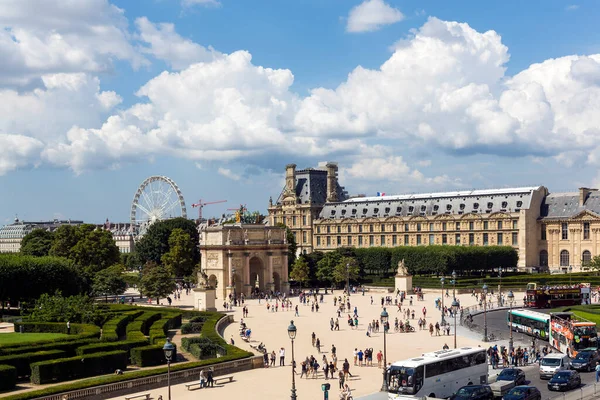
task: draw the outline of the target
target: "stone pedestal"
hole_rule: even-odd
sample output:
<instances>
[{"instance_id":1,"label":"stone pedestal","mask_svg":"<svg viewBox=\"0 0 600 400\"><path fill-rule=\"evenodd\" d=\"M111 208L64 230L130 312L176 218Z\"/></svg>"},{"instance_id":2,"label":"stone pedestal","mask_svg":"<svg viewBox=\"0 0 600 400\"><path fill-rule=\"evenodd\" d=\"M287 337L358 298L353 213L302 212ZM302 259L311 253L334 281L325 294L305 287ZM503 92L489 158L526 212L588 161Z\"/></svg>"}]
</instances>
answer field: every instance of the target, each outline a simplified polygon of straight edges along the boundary
<instances>
[{"instance_id":1,"label":"stone pedestal","mask_svg":"<svg viewBox=\"0 0 600 400\"><path fill-rule=\"evenodd\" d=\"M281 292L287 296L290 292L290 286L289 282L283 282L281 285Z\"/></svg>"},{"instance_id":2,"label":"stone pedestal","mask_svg":"<svg viewBox=\"0 0 600 400\"><path fill-rule=\"evenodd\" d=\"M397 274L395 277L395 290L398 291L403 291L407 294L412 293L413 286L412 283L412 275L403 275Z\"/></svg>"},{"instance_id":3,"label":"stone pedestal","mask_svg":"<svg viewBox=\"0 0 600 400\"><path fill-rule=\"evenodd\" d=\"M216 295L216 291L214 288L206 287L199 287L193 289L194 295L194 308L200 311L217 311L215 304Z\"/></svg>"},{"instance_id":4,"label":"stone pedestal","mask_svg":"<svg viewBox=\"0 0 600 400\"><path fill-rule=\"evenodd\" d=\"M267 292L274 292L275 284L271 282L266 284L266 288Z\"/></svg>"}]
</instances>

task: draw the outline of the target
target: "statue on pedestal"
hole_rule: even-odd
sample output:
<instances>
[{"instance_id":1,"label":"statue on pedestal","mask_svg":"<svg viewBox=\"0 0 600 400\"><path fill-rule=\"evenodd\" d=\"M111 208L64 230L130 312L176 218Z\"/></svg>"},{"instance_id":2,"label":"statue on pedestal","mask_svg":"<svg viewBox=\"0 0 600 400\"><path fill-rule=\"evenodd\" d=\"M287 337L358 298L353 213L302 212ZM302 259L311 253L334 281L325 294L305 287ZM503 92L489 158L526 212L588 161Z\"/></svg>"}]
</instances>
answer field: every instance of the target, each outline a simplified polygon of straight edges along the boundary
<instances>
[{"instance_id":1,"label":"statue on pedestal","mask_svg":"<svg viewBox=\"0 0 600 400\"><path fill-rule=\"evenodd\" d=\"M198 274L198 287L203 288L209 287L208 286L208 275L202 270L200 270Z\"/></svg>"},{"instance_id":2,"label":"statue on pedestal","mask_svg":"<svg viewBox=\"0 0 600 400\"><path fill-rule=\"evenodd\" d=\"M402 259L398 264L397 274L395 275L400 276L405 276L409 275L408 272L408 271L405 265L404 259Z\"/></svg>"}]
</instances>

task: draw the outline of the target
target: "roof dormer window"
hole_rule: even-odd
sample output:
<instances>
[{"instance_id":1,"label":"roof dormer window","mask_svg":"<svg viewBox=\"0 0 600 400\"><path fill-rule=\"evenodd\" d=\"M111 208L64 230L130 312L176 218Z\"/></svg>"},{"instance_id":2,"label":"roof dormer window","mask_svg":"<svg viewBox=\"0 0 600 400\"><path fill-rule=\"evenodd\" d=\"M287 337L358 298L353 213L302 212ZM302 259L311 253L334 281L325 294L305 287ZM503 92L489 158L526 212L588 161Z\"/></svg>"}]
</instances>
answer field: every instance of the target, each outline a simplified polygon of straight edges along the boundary
<instances>
[{"instance_id":1,"label":"roof dormer window","mask_svg":"<svg viewBox=\"0 0 600 400\"><path fill-rule=\"evenodd\" d=\"M464 210L465 209L465 205L466 204L462 203L459 205L460 209L460 210Z\"/></svg>"},{"instance_id":2,"label":"roof dormer window","mask_svg":"<svg viewBox=\"0 0 600 400\"><path fill-rule=\"evenodd\" d=\"M502 204L502 208L505 209L507 208L508 204L506 201L503 201Z\"/></svg>"},{"instance_id":3,"label":"roof dormer window","mask_svg":"<svg viewBox=\"0 0 600 400\"><path fill-rule=\"evenodd\" d=\"M451 204L447 204L446 208L449 212L452 208L452 205Z\"/></svg>"},{"instance_id":4,"label":"roof dormer window","mask_svg":"<svg viewBox=\"0 0 600 400\"><path fill-rule=\"evenodd\" d=\"M492 202L488 202L487 204L487 208L490 209L493 207L493 203Z\"/></svg>"}]
</instances>

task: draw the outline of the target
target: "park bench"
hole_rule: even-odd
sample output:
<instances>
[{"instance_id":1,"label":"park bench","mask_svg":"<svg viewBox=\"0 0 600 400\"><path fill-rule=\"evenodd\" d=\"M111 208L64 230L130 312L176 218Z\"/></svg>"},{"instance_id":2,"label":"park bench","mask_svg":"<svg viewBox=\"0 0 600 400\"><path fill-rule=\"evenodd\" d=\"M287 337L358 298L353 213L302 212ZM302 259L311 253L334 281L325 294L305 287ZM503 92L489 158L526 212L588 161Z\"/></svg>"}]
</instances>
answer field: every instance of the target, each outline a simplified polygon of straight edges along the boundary
<instances>
[{"instance_id":1,"label":"park bench","mask_svg":"<svg viewBox=\"0 0 600 400\"><path fill-rule=\"evenodd\" d=\"M144 394L140 394L125 396L125 400L129 400L139 398L145 397L147 399L145 400L149 400L150 398L150 393L142 393Z\"/></svg>"},{"instance_id":2,"label":"park bench","mask_svg":"<svg viewBox=\"0 0 600 400\"><path fill-rule=\"evenodd\" d=\"M199 389L201 386L200 382L193 382L195 383L190 383L185 385L185 386L189 392L190 389L191 391L193 387L198 386Z\"/></svg>"},{"instance_id":3,"label":"park bench","mask_svg":"<svg viewBox=\"0 0 600 400\"><path fill-rule=\"evenodd\" d=\"M220 381L227 381L232 382L233 380L233 375L228 375L230 376L221 376L214 378L214 383L218 383Z\"/></svg>"}]
</instances>

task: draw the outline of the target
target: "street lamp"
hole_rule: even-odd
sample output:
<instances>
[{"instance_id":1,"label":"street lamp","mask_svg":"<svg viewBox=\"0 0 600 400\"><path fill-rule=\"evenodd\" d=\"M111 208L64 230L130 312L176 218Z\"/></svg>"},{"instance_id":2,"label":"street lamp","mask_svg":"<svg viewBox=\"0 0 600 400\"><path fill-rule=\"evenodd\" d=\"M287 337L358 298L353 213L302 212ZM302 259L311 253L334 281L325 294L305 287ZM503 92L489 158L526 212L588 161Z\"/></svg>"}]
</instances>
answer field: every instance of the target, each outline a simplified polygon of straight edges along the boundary
<instances>
[{"instance_id":1,"label":"street lamp","mask_svg":"<svg viewBox=\"0 0 600 400\"><path fill-rule=\"evenodd\" d=\"M484 315L484 332L483 341L486 342L488 341L487 328L487 296L488 288L487 284L484 284L482 288L483 292Z\"/></svg>"},{"instance_id":2,"label":"street lamp","mask_svg":"<svg viewBox=\"0 0 600 400\"><path fill-rule=\"evenodd\" d=\"M454 347L456 350L457 346L457 334L456 330L457 326L457 319L456 317L460 306L455 297L452 303L452 307L454 319Z\"/></svg>"},{"instance_id":3,"label":"street lamp","mask_svg":"<svg viewBox=\"0 0 600 400\"><path fill-rule=\"evenodd\" d=\"M573 268L570 264L569 269L569 275L570 287L571 285L571 280L572 276L571 275Z\"/></svg>"},{"instance_id":4,"label":"street lamp","mask_svg":"<svg viewBox=\"0 0 600 400\"><path fill-rule=\"evenodd\" d=\"M452 275L453 293L453 299L456 299L456 294L455 289L457 274L455 270L453 270Z\"/></svg>"},{"instance_id":5,"label":"street lamp","mask_svg":"<svg viewBox=\"0 0 600 400\"><path fill-rule=\"evenodd\" d=\"M350 263L347 263L346 266L346 291L348 296L350 296L349 279L349 273Z\"/></svg>"},{"instance_id":6,"label":"street lamp","mask_svg":"<svg viewBox=\"0 0 600 400\"><path fill-rule=\"evenodd\" d=\"M442 277L440 279L442 289L441 302L441 325L445 325L444 306L444 287L445 279L446 278Z\"/></svg>"},{"instance_id":7,"label":"street lamp","mask_svg":"<svg viewBox=\"0 0 600 400\"><path fill-rule=\"evenodd\" d=\"M383 326L384 334L384 350L383 359L384 363L383 374L383 383L381 389L382 392L388 392L387 377L387 362L386 355L387 351L386 346L386 335L388 323L389 315L385 307L380 315L381 322Z\"/></svg>"},{"instance_id":8,"label":"street lamp","mask_svg":"<svg viewBox=\"0 0 600 400\"><path fill-rule=\"evenodd\" d=\"M297 398L296 394L295 379L295 369L294 346L294 340L296 336L297 330L295 325L294 324L293 319L287 329L289 338L291 339L292 357L292 383L291 396L291 400L296 400Z\"/></svg>"},{"instance_id":9,"label":"street lamp","mask_svg":"<svg viewBox=\"0 0 600 400\"><path fill-rule=\"evenodd\" d=\"M168 387L168 400L171 400L171 396L170 375L170 365L173 355L175 348L175 347L171 342L169 338L168 337L165 344L163 347L164 354L167 361L168 371L167 379Z\"/></svg>"},{"instance_id":10,"label":"street lamp","mask_svg":"<svg viewBox=\"0 0 600 400\"><path fill-rule=\"evenodd\" d=\"M512 325L513 321L512 308L514 301L514 295L512 289L508 294L507 296L509 304L510 310L509 309L510 329L509 350L509 354L512 354L513 348L514 347L513 340L513 332Z\"/></svg>"},{"instance_id":11,"label":"street lamp","mask_svg":"<svg viewBox=\"0 0 600 400\"><path fill-rule=\"evenodd\" d=\"M502 294L501 290L502 276L502 271L500 266L498 275L499 277L498 296L499 302L498 307L502 306Z\"/></svg>"}]
</instances>

